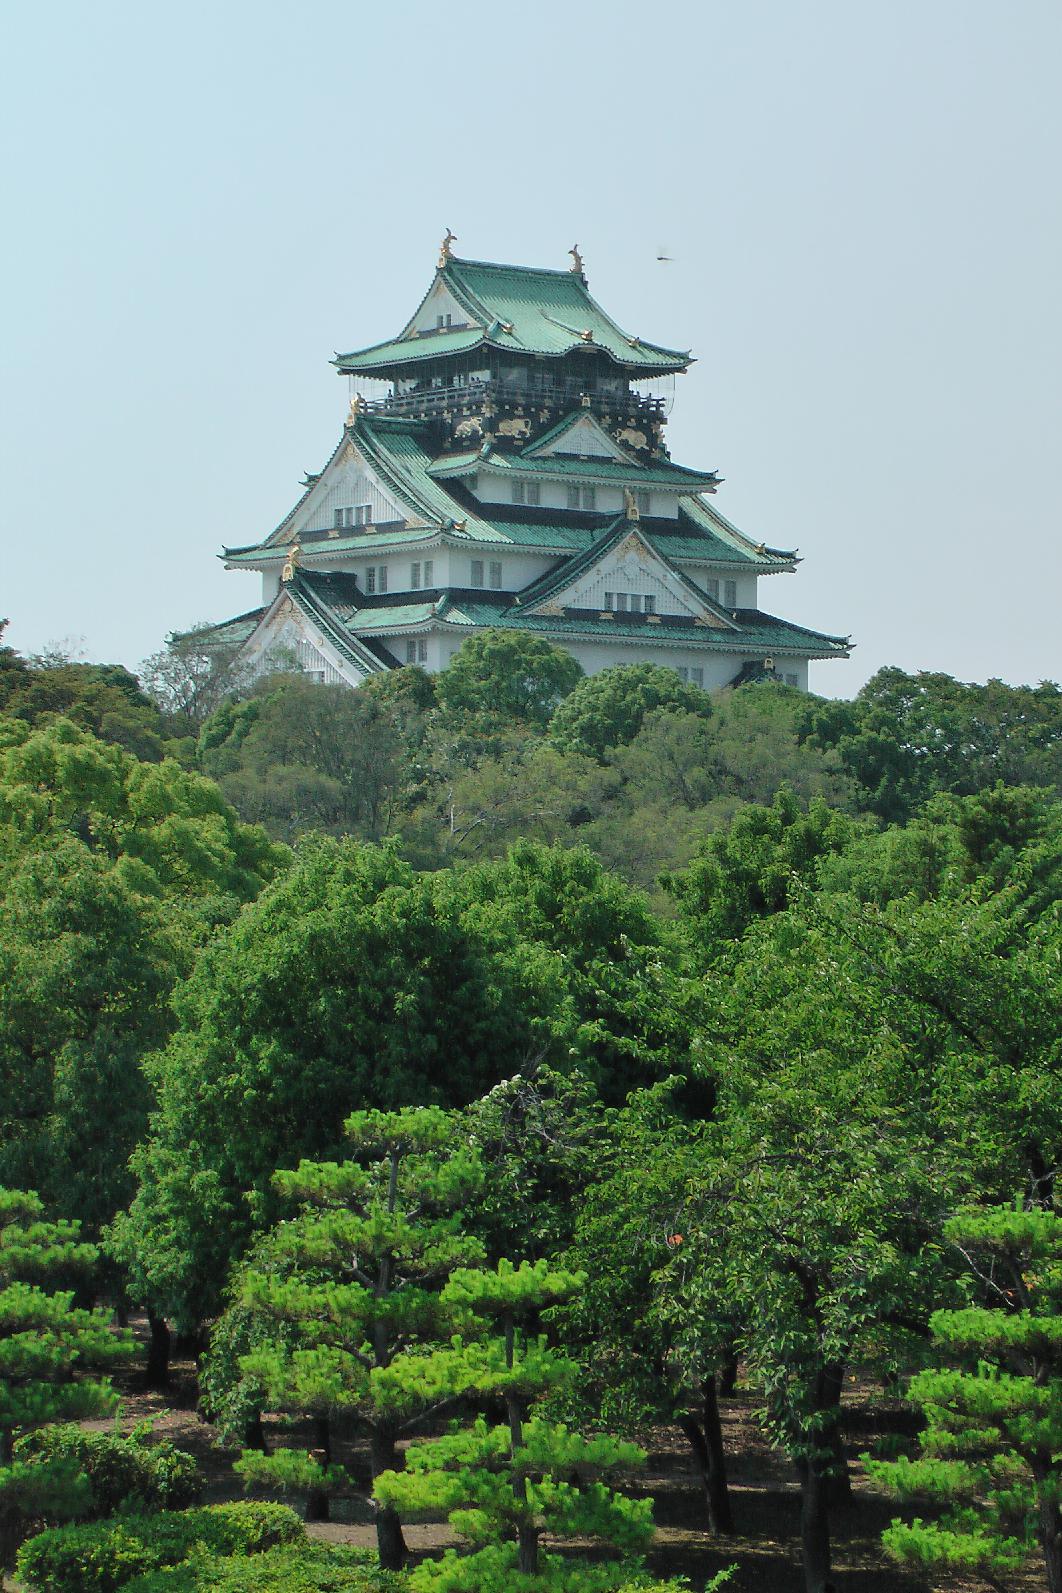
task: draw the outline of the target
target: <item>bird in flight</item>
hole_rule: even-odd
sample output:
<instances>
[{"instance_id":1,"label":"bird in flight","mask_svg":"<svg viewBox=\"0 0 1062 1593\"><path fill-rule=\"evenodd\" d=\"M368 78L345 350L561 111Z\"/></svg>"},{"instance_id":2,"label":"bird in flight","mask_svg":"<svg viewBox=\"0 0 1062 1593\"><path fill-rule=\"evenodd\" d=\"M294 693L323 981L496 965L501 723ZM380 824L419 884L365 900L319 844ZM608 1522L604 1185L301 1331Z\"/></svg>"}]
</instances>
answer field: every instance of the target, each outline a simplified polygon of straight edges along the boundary
<instances>
[{"instance_id":1,"label":"bird in flight","mask_svg":"<svg viewBox=\"0 0 1062 1593\"><path fill-rule=\"evenodd\" d=\"M663 244L658 246L658 250L656 258L659 263L670 263L673 259L667 251L667 246Z\"/></svg>"}]
</instances>

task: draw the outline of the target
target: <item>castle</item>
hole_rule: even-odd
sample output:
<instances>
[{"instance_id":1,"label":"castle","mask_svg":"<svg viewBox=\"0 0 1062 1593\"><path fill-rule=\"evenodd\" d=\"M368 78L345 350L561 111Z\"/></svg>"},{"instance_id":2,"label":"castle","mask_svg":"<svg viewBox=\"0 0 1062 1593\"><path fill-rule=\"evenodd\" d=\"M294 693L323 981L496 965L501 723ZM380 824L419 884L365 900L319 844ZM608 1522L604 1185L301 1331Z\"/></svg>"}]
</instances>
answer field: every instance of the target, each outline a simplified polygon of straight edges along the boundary
<instances>
[{"instance_id":1,"label":"castle","mask_svg":"<svg viewBox=\"0 0 1062 1593\"><path fill-rule=\"evenodd\" d=\"M591 297L577 247L568 271L518 267L456 258L447 232L434 279L409 322L394 339L334 359L351 386L350 412L332 455L276 529L256 545L225 548L225 567L262 573L262 605L214 629L255 668L281 653L318 680L355 685L378 671L413 663L438 672L471 632L496 627L534 632L573 654L589 674L611 665L651 661L708 690L769 674L805 690L809 660L847 656L848 639L794 625L760 609L759 578L796 568L796 554L746 537L714 507L717 473L673 463L663 438L676 374L687 371L692 356L624 332Z\"/></svg>"}]
</instances>

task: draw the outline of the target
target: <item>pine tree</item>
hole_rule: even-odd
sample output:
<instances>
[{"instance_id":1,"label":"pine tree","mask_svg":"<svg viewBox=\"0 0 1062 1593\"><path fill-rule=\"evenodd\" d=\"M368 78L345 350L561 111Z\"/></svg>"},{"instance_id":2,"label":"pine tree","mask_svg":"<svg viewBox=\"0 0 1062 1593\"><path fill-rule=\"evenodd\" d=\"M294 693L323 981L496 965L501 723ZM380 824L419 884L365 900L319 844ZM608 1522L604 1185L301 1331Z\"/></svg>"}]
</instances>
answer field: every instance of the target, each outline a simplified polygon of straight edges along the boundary
<instances>
[{"instance_id":1,"label":"pine tree","mask_svg":"<svg viewBox=\"0 0 1062 1593\"><path fill-rule=\"evenodd\" d=\"M16 1438L47 1423L99 1416L113 1408L117 1399L107 1379L82 1374L115 1365L133 1353L131 1339L113 1332L109 1312L75 1308L73 1290L49 1288L57 1282L70 1283L93 1267L98 1257L96 1247L79 1242L79 1223L41 1221L44 1206L37 1194L0 1188L0 1555L7 1559L28 1522L37 1519L62 1520L78 1514L89 1502L90 1488L76 1466L63 1461L28 1463L13 1459Z\"/></svg>"},{"instance_id":2,"label":"pine tree","mask_svg":"<svg viewBox=\"0 0 1062 1593\"><path fill-rule=\"evenodd\" d=\"M894 1557L923 1569L976 1571L993 1577L1017 1569L1039 1545L1051 1593L1062 1593L1062 1221L1049 1211L999 1208L986 1212L962 1213L946 1226L946 1236L971 1262L984 1304L936 1312L930 1320L934 1342L951 1366L922 1371L911 1381L910 1396L927 1418L918 1459L870 1462L871 1474L899 1497L930 1499L944 1508L938 1523L893 1521L883 1540Z\"/></svg>"},{"instance_id":3,"label":"pine tree","mask_svg":"<svg viewBox=\"0 0 1062 1593\"><path fill-rule=\"evenodd\" d=\"M568 1300L582 1287L582 1275L551 1270L545 1261L514 1266L503 1259L494 1272L459 1270L443 1290L443 1300L463 1316L464 1330L454 1339L449 1369L459 1368L463 1385L483 1401L504 1403L506 1423L494 1426L481 1416L471 1427L409 1446L405 1472L388 1472L376 1479L375 1497L401 1514L446 1510L453 1529L474 1547L469 1555L450 1550L438 1561L425 1561L410 1574L411 1587L418 1593L591 1593L624 1586L638 1570L627 1563L579 1563L541 1549L541 1536L593 1538L628 1555L644 1549L652 1535L651 1501L629 1501L599 1479L640 1465L646 1457L637 1446L608 1437L586 1438L531 1412L533 1402L568 1383L577 1370L530 1330L543 1310ZM416 1379L419 1365L412 1360L394 1368L396 1374Z\"/></svg>"},{"instance_id":4,"label":"pine tree","mask_svg":"<svg viewBox=\"0 0 1062 1593\"><path fill-rule=\"evenodd\" d=\"M482 1168L468 1148L448 1148L453 1136L452 1118L440 1108L419 1108L390 1113L370 1111L353 1114L346 1126L355 1158L342 1164L302 1162L296 1170L278 1173L273 1182L282 1195L303 1202L300 1216L279 1225L256 1254L257 1268L245 1274L243 1302L276 1330L272 1341L239 1359L243 1373L263 1390L272 1408L313 1421L317 1440L315 1454L286 1448L269 1455L247 1450L236 1465L248 1485L259 1482L308 1495L308 1516L327 1520L329 1496L351 1484L350 1475L332 1456L330 1419L340 1413L354 1419L369 1438L373 1477L399 1464L398 1442L461 1391L461 1371L445 1357L418 1357L418 1378L394 1376L398 1359L445 1337L451 1325L439 1293L454 1268L475 1266L483 1255L479 1241L462 1232L460 1210L481 1186ZM399 1569L405 1550L397 1515L385 1505L376 1514L381 1567Z\"/></svg>"}]
</instances>

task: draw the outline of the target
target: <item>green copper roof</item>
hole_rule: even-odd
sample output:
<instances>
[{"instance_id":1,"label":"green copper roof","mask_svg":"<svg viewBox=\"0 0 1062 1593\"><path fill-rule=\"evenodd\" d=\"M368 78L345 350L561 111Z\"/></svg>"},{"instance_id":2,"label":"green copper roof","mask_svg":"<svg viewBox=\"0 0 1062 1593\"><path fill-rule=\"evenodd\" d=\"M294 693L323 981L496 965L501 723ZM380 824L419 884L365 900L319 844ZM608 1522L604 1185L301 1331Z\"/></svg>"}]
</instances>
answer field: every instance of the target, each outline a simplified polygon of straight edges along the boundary
<instances>
[{"instance_id":1,"label":"green copper roof","mask_svg":"<svg viewBox=\"0 0 1062 1593\"><path fill-rule=\"evenodd\" d=\"M788 567L797 561L795 551L782 550L755 543L722 515L714 505L709 505L701 496L692 496L681 501L681 511L703 533L741 560L750 562L765 561L775 565L780 563ZM716 556L721 559L726 556L721 553Z\"/></svg>"},{"instance_id":2,"label":"green copper roof","mask_svg":"<svg viewBox=\"0 0 1062 1593\"><path fill-rule=\"evenodd\" d=\"M578 348L604 351L615 363L637 376L683 370L690 364L690 353L646 343L625 333L592 298L581 275L571 271L529 268L450 258L437 274L474 324L469 328L403 336L364 350L336 356L334 363L342 373L387 373L428 358L468 351L481 344L509 354L561 357Z\"/></svg>"},{"instance_id":3,"label":"green copper roof","mask_svg":"<svg viewBox=\"0 0 1062 1593\"><path fill-rule=\"evenodd\" d=\"M436 479L460 478L485 469L541 478L589 480L634 487L650 485L672 486L689 491L697 486L710 491L719 480L714 472L700 472L663 461L645 465L595 458L586 459L568 456L552 456L542 460L493 450L488 453L478 452L439 457L430 467L430 474Z\"/></svg>"}]
</instances>

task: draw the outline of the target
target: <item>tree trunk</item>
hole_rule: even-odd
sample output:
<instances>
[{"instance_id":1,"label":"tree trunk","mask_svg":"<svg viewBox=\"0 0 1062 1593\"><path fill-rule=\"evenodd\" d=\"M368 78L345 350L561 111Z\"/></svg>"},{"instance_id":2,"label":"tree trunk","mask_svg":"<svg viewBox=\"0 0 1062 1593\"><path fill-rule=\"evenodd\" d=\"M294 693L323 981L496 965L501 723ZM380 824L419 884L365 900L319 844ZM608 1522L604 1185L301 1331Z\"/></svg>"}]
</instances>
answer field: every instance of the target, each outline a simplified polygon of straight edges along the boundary
<instances>
[{"instance_id":1,"label":"tree trunk","mask_svg":"<svg viewBox=\"0 0 1062 1593\"><path fill-rule=\"evenodd\" d=\"M1062 1513L1058 1503L1046 1495L1042 1487L1038 1491L1040 1496L1038 1506L1038 1534L1043 1552L1049 1593L1062 1593Z\"/></svg>"},{"instance_id":2,"label":"tree trunk","mask_svg":"<svg viewBox=\"0 0 1062 1593\"><path fill-rule=\"evenodd\" d=\"M379 1562L382 1570L396 1572L402 1570L407 1556L407 1546L404 1539L400 1518L393 1507L376 1505L376 1530ZM403 1459L393 1434L385 1430L373 1429L370 1442L372 1474L373 1480L385 1470L402 1470Z\"/></svg>"},{"instance_id":3,"label":"tree trunk","mask_svg":"<svg viewBox=\"0 0 1062 1593\"><path fill-rule=\"evenodd\" d=\"M330 1501L327 1488L315 1488L308 1491L306 1504L305 1519L309 1522L327 1522L330 1518ZM327 1416L315 1416L313 1420L314 1432L314 1456L324 1467L331 1463L330 1425Z\"/></svg>"},{"instance_id":4,"label":"tree trunk","mask_svg":"<svg viewBox=\"0 0 1062 1593\"><path fill-rule=\"evenodd\" d=\"M714 1377L708 1377L702 1385L702 1412L700 1421L689 1415L680 1418L679 1425L690 1444L705 1493L709 1533L718 1534L732 1534L734 1530L733 1516L728 1492L725 1457Z\"/></svg>"},{"instance_id":5,"label":"tree trunk","mask_svg":"<svg viewBox=\"0 0 1062 1593\"><path fill-rule=\"evenodd\" d=\"M841 1407L844 1377L843 1363L830 1363L824 1369L822 1375L823 1404L835 1406L835 1414L824 1434L823 1443L830 1451L827 1492L830 1505L844 1505L852 1502L852 1484L842 1428Z\"/></svg>"},{"instance_id":6,"label":"tree trunk","mask_svg":"<svg viewBox=\"0 0 1062 1593\"><path fill-rule=\"evenodd\" d=\"M243 1441L243 1448L259 1451L264 1454L268 1454L269 1450L262 1419L262 1415L260 1411L247 1420L244 1430Z\"/></svg>"},{"instance_id":7,"label":"tree trunk","mask_svg":"<svg viewBox=\"0 0 1062 1593\"><path fill-rule=\"evenodd\" d=\"M798 1471L801 1487L801 1544L806 1593L832 1593L832 1585L829 1580L831 1560L827 1489L821 1461L816 1459L798 1461Z\"/></svg>"},{"instance_id":8,"label":"tree trunk","mask_svg":"<svg viewBox=\"0 0 1062 1593\"><path fill-rule=\"evenodd\" d=\"M727 1356L718 1380L718 1392L725 1397L732 1396L736 1390L739 1367L738 1357L734 1352Z\"/></svg>"},{"instance_id":9,"label":"tree trunk","mask_svg":"<svg viewBox=\"0 0 1062 1593\"><path fill-rule=\"evenodd\" d=\"M167 1389L170 1383L170 1367L171 1335L166 1319L149 1313L150 1340L146 1368L146 1380L149 1387L157 1389Z\"/></svg>"}]
</instances>

